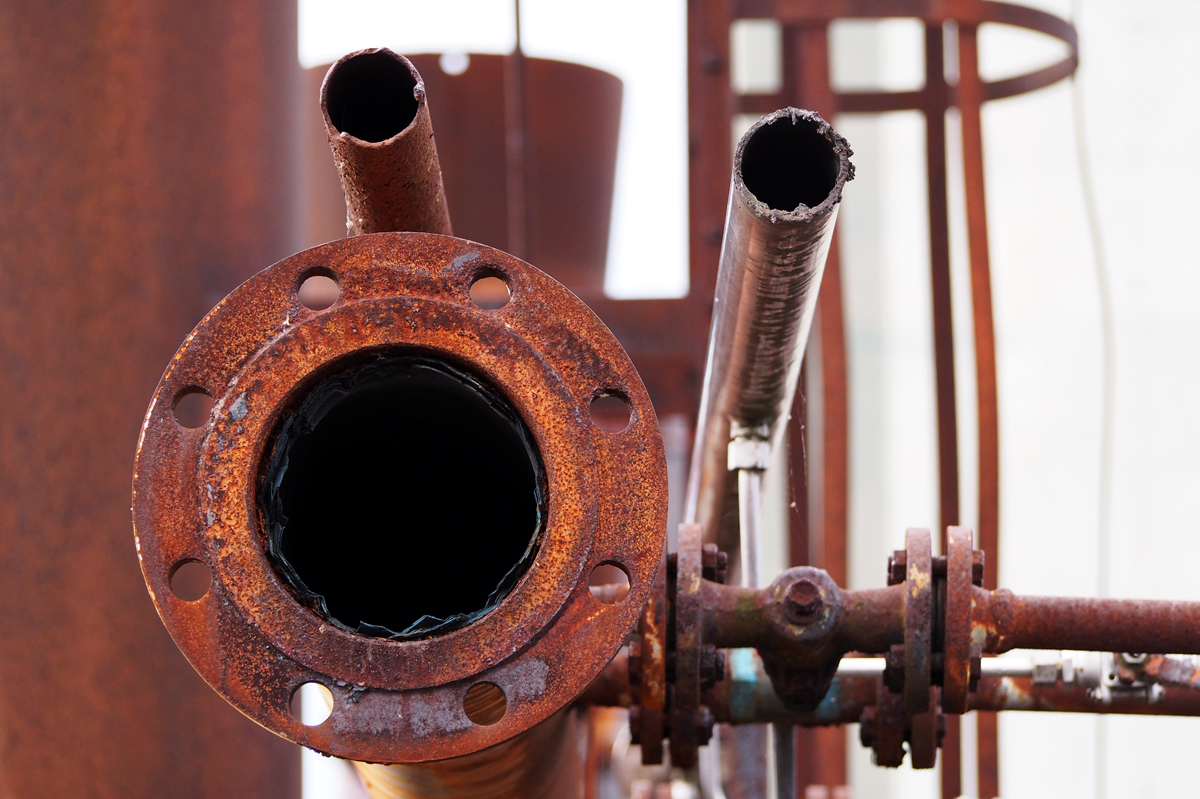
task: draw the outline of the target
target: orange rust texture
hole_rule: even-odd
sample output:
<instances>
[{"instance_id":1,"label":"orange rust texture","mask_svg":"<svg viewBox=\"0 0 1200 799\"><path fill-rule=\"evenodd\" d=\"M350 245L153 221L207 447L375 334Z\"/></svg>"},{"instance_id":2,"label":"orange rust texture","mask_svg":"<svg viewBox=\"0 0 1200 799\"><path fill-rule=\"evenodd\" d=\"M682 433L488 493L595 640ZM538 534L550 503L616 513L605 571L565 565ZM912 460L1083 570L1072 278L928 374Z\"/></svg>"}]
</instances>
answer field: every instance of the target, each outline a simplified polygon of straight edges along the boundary
<instances>
[{"instance_id":1,"label":"orange rust texture","mask_svg":"<svg viewBox=\"0 0 1200 799\"><path fill-rule=\"evenodd\" d=\"M375 48L351 53L338 60L331 68L321 88L321 113L346 196L347 231L352 235L377 232L408 231L453 234L425 88L411 62L386 48ZM330 115L331 94L337 90L339 73L364 63L377 64L380 59L396 63L411 75L416 106L415 116L405 128L383 141L369 141L358 138L350 131L341 131Z\"/></svg>"},{"instance_id":2,"label":"orange rust texture","mask_svg":"<svg viewBox=\"0 0 1200 799\"><path fill-rule=\"evenodd\" d=\"M0 326L0 606L4 639L0 651L0 796L123 797L299 797L299 750L243 718L200 681L167 637L145 592L129 532L129 466L145 403L171 353L198 318L239 281L293 249L291 132L296 65L296 3L277 0L216 0L204 3L134 0L121 3L0 4L0 115L8 128L0 147L0 273L5 305Z\"/></svg>"}]
</instances>

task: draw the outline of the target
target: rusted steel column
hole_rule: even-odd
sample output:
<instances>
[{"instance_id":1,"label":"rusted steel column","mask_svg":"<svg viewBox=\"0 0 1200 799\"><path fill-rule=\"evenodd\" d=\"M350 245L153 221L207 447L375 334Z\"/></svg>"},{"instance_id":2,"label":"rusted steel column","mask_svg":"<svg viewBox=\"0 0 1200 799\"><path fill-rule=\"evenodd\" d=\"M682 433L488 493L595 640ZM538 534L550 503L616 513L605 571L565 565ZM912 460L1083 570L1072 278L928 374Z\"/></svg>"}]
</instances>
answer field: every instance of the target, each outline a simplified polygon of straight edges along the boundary
<instances>
[{"instance_id":1,"label":"rusted steel column","mask_svg":"<svg viewBox=\"0 0 1200 799\"><path fill-rule=\"evenodd\" d=\"M821 436L823 457L819 466L804 463L804 448L794 448L790 456L794 496L807 491L806 476L810 468L821 468L817 484L822 496L817 504L820 514L808 538L804 562L827 570L838 584L846 584L846 524L848 501L848 421L845 338L838 244L836 233L830 245L816 319L821 359L821 425L811 434ZM784 92L790 103L815 110L831 121L837 112L836 98L830 86L827 24L808 26L788 26L784 31ZM803 797L806 785L844 785L846 781L846 745L842 729L797 730L796 743L796 794ZM800 391L792 412L793 427L800 427L804 419ZM793 553L792 565L802 565Z\"/></svg>"},{"instance_id":2,"label":"rusted steel column","mask_svg":"<svg viewBox=\"0 0 1200 799\"><path fill-rule=\"evenodd\" d=\"M949 242L948 201L945 115L948 108L950 89L945 80L944 25L938 22L925 24L925 90L921 93L923 114L926 122L926 165L929 217L930 268L937 417L940 552L944 554L948 551L947 528L959 524L958 444ZM948 714L941 759L941 792L943 799L956 799L961 793L961 720L957 714Z\"/></svg>"},{"instance_id":3,"label":"rusted steel column","mask_svg":"<svg viewBox=\"0 0 1200 799\"><path fill-rule=\"evenodd\" d=\"M979 547L988 553L984 585L995 589L998 580L999 448L997 378L986 215L981 120L984 87L978 71L977 25L959 25L959 104L962 122L965 198L968 231L975 349L978 419L978 519ZM997 719L994 714L980 713L977 718L979 793L985 799L1000 796Z\"/></svg>"},{"instance_id":4,"label":"rusted steel column","mask_svg":"<svg viewBox=\"0 0 1200 799\"><path fill-rule=\"evenodd\" d=\"M0 4L0 115L8 128L0 146L0 280L6 302L0 324L0 613L4 621L0 661L0 794L6 797L300 797L299 749L245 719L210 690L172 644L145 593L130 532L130 472L146 399L181 338L225 292L293 248L292 126L297 68L295 3L276 0L216 0L204 3L132 0L121 3Z\"/></svg>"},{"instance_id":5,"label":"rusted steel column","mask_svg":"<svg viewBox=\"0 0 1200 799\"><path fill-rule=\"evenodd\" d=\"M424 83L410 61L385 48L362 50L340 58L330 69L321 88L321 105L326 130L346 195L348 235L395 231L452 234Z\"/></svg>"}]
</instances>

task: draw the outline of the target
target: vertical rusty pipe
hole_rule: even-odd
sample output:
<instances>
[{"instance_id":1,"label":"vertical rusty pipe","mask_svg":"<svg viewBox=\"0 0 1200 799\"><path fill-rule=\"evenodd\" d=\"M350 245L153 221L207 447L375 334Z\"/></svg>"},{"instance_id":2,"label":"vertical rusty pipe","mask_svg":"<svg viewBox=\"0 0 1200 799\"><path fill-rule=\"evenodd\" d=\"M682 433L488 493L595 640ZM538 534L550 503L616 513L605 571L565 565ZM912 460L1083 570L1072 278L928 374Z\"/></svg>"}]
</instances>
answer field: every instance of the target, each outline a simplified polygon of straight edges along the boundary
<instances>
[{"instance_id":1,"label":"vertical rusty pipe","mask_svg":"<svg viewBox=\"0 0 1200 799\"><path fill-rule=\"evenodd\" d=\"M784 435L843 187L853 176L849 146L818 114L789 107L765 116L746 133L737 147L717 284L704 387L689 480L686 517L723 542L735 540L727 529L736 529L737 513L730 513L737 480L726 466L730 431L737 428L778 447Z\"/></svg>"},{"instance_id":2,"label":"vertical rusty pipe","mask_svg":"<svg viewBox=\"0 0 1200 799\"><path fill-rule=\"evenodd\" d=\"M348 235L392 231L414 231L451 235L451 226L423 80L408 59L383 48L359 51L343 57L330 68L321 87L321 105L326 130L346 196ZM581 784L574 719L564 711L505 742L470 755L426 763L390 765L354 763L373 799L401 799L465 797L493 799L531 799L578 796Z\"/></svg>"},{"instance_id":3,"label":"vertical rusty pipe","mask_svg":"<svg viewBox=\"0 0 1200 799\"><path fill-rule=\"evenodd\" d=\"M333 63L321 87L321 105L325 127L346 195L347 235L393 231L427 232L450 235L452 231L424 85L419 73L407 59L383 47L354 52Z\"/></svg>"}]
</instances>

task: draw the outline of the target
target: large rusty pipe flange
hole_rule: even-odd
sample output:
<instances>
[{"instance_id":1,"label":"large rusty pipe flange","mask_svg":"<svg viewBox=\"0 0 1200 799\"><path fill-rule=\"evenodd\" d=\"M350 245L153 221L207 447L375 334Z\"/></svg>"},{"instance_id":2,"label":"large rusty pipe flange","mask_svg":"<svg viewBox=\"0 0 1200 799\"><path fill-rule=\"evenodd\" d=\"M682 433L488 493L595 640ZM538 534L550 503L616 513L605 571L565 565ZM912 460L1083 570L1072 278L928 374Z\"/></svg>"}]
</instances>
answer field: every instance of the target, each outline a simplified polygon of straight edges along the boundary
<instances>
[{"instance_id":1,"label":"large rusty pipe flange","mask_svg":"<svg viewBox=\"0 0 1200 799\"><path fill-rule=\"evenodd\" d=\"M570 292L533 267L494 249L437 234L387 233L342 240L297 254L254 276L222 301L192 332L168 367L147 412L137 455L133 509L138 551L147 585L167 629L199 673L232 704L263 726L291 740L330 755L373 763L419 762L467 754L511 738L568 705L602 670L632 631L652 586L664 543L667 493L663 450L654 411L632 363L604 325ZM321 413L293 424L314 400L336 406L366 366L411 357L472 394L511 409L512 424L526 430L541 468L536 530L524 545L526 553L484 608L456 623L428 626L425 615L406 630L354 624L304 590L310 577L287 573L290 516L270 519L263 492L300 466L299 449L280 459L282 429L302 435L323 425ZM400 546L412 536L449 541L465 558L496 531L455 528L457 513L472 505L475 485L455 485L456 474L437 472L458 493L445 507L396 509ZM386 590L416 595L454 581L436 581L456 564L400 560ZM299 685L317 681L333 693L333 715L317 726L305 726L290 710ZM629 576L631 590L622 602L603 604L588 591L589 574L600 564L615 564ZM594 398L617 395L628 405L628 426L617 432L602 431L588 411ZM340 293L331 307L314 311L301 303L299 287L314 274L333 279ZM194 562L208 567L212 583L200 598L179 595L171 577ZM214 398L212 411L198 428L188 429L174 415L178 401L199 392ZM361 531L340 528L336 515L330 527L314 532L318 557L345 558L343 541ZM472 302L472 286L484 275L501 279L510 299L491 311ZM399 448L395 460L434 465L440 453ZM435 513L427 530L403 531L407 512ZM463 705L482 683L492 687L475 713ZM349 458L315 466L334 476L356 464ZM354 555L364 567L378 568L379 555L367 550Z\"/></svg>"}]
</instances>

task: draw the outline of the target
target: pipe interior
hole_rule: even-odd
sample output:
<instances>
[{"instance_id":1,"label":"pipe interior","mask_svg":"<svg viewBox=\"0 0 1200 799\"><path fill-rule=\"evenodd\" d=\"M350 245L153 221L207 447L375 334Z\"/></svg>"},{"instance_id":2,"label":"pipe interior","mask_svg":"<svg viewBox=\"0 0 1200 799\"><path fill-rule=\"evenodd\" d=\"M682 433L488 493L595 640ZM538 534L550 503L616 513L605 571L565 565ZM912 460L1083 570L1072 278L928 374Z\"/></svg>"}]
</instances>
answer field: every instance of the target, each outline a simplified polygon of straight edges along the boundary
<instances>
[{"instance_id":1,"label":"pipe interior","mask_svg":"<svg viewBox=\"0 0 1200 799\"><path fill-rule=\"evenodd\" d=\"M396 356L358 367L320 383L283 422L259 492L270 553L276 569L303 602L344 628L377 637L422 637L462 627L485 614L510 592L535 556L544 512L543 470L533 439L513 408L494 390L455 366L423 356Z\"/></svg>"},{"instance_id":2,"label":"pipe interior","mask_svg":"<svg viewBox=\"0 0 1200 799\"><path fill-rule=\"evenodd\" d=\"M414 119L418 110L418 103L414 94L416 79L406 65L390 53L376 52L361 54L339 64L329 77L326 96L327 109L330 120L337 130L367 142L382 142L402 132Z\"/></svg>"},{"instance_id":3,"label":"pipe interior","mask_svg":"<svg viewBox=\"0 0 1200 799\"><path fill-rule=\"evenodd\" d=\"M835 187L840 162L831 141L819 132L819 123L808 119L782 116L752 132L742 151L741 172L746 187L759 201L777 211L796 211L800 206L815 207L825 200Z\"/></svg>"}]
</instances>

